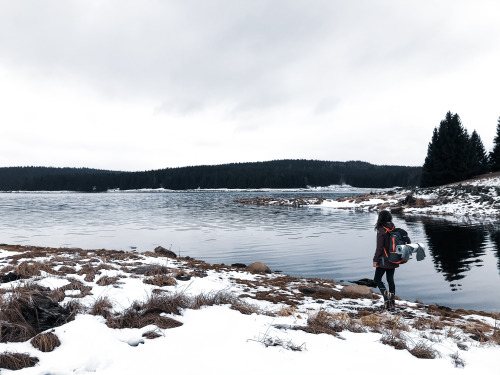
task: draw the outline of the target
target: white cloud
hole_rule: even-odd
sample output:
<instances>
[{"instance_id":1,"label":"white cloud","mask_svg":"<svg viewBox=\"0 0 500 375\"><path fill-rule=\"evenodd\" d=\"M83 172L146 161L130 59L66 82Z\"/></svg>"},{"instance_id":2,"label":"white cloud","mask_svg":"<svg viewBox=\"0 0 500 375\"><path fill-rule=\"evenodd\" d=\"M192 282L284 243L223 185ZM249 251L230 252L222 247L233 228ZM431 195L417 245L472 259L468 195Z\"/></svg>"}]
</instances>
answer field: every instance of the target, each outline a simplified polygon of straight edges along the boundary
<instances>
[{"instance_id":1,"label":"white cloud","mask_svg":"<svg viewBox=\"0 0 500 375\"><path fill-rule=\"evenodd\" d=\"M4 147L0 148L0 165L35 165L80 166L130 170L188 165L289 158L336 160L365 160L373 163L418 165L423 162L432 132L448 110L458 113L469 130L477 129L487 148L491 147L498 116L500 48L499 4L493 1L402 2L398 1L209 1L90 1L80 2L39 1L0 1L0 97ZM388 133L397 145L412 145L407 149L387 147Z\"/></svg>"}]
</instances>

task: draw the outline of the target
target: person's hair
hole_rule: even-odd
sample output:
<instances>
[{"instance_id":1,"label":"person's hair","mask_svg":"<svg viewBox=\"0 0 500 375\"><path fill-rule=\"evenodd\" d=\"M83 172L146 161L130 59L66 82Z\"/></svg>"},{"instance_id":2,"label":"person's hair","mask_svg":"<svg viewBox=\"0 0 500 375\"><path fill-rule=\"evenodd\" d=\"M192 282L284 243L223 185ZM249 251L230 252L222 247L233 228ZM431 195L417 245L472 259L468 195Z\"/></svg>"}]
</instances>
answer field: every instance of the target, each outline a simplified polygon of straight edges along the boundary
<instances>
[{"instance_id":1,"label":"person's hair","mask_svg":"<svg viewBox=\"0 0 500 375\"><path fill-rule=\"evenodd\" d=\"M379 212L377 222L375 226L375 229L381 228L383 224L388 222L392 222L392 216L390 212L386 210L383 210Z\"/></svg>"}]
</instances>

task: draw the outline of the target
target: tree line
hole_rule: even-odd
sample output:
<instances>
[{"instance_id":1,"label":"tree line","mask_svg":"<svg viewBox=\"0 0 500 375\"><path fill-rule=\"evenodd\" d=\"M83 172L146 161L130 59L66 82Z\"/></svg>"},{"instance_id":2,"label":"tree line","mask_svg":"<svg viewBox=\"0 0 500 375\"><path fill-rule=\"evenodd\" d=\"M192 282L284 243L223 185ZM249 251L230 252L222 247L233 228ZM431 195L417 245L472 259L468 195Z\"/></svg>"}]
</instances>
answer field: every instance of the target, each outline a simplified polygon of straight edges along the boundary
<instances>
[{"instance_id":1,"label":"tree line","mask_svg":"<svg viewBox=\"0 0 500 375\"><path fill-rule=\"evenodd\" d=\"M136 172L126 172L76 168L16 167L0 168L0 191L35 191L39 190L48 191L67 190L71 191L96 192L112 189L122 189L161 188L175 190L198 189L219 189L300 188L346 184L356 187L365 187L382 188L398 186L404 187L418 185L421 173L421 167L377 165L359 161L340 162L309 160L276 160L267 162L237 163L173 168Z\"/></svg>"},{"instance_id":2,"label":"tree line","mask_svg":"<svg viewBox=\"0 0 500 375\"><path fill-rule=\"evenodd\" d=\"M458 114L448 112L438 127L434 129L431 141L428 146L427 155L423 166L420 184L422 187L437 186L464 180L483 174L490 172L496 172L500 171L500 119L499 117L493 149L490 153L487 153L479 135L475 130L470 135L463 125Z\"/></svg>"}]
</instances>

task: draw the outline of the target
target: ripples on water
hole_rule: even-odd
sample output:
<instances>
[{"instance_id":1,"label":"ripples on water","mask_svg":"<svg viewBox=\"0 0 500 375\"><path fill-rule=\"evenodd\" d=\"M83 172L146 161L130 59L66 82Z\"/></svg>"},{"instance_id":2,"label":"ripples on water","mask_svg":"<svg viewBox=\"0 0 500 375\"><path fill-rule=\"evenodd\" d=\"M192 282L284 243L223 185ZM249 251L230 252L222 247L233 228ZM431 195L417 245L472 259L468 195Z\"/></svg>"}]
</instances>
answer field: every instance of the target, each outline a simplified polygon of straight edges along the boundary
<instances>
[{"instance_id":1,"label":"ripples on water","mask_svg":"<svg viewBox=\"0 0 500 375\"><path fill-rule=\"evenodd\" d=\"M114 193L92 194L67 193L53 194L0 194L0 243L25 244L59 247L101 248L144 251L153 249L159 245L170 248L183 256L187 255L214 263L248 263L261 260L275 270L281 270L290 275L327 278L349 281L373 276L372 258L375 246L375 213L364 213L317 207L292 208L282 207L261 207L234 203L233 199L258 196L298 197L315 195L330 198L338 197L340 193L266 192L171 192L167 193ZM481 225L454 224L441 220L395 218L396 225L407 229L413 242L423 242L427 247L427 258L422 262L411 261L398 269L396 273L397 292L402 298L459 307L500 311L500 236L497 224Z\"/></svg>"}]
</instances>

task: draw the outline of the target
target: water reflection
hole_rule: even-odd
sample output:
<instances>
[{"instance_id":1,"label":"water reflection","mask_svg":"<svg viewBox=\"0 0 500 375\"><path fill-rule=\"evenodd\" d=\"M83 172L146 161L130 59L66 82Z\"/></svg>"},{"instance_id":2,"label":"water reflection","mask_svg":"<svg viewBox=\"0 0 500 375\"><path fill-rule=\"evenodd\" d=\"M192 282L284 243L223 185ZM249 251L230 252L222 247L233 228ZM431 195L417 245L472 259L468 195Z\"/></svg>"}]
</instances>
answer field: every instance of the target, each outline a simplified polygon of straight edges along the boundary
<instances>
[{"instance_id":1,"label":"water reflection","mask_svg":"<svg viewBox=\"0 0 500 375\"><path fill-rule=\"evenodd\" d=\"M495 228L495 229L491 231L490 235L491 241L495 246L494 247L494 253L497 259L497 267L500 274L500 228Z\"/></svg>"},{"instance_id":2,"label":"water reflection","mask_svg":"<svg viewBox=\"0 0 500 375\"><path fill-rule=\"evenodd\" d=\"M464 278L466 274L473 267L482 267L483 260L481 259L486 253L485 247L487 239L488 233L484 227L480 226L464 226L452 223L437 225L435 221L423 220L423 228L427 238L429 253L432 257L436 270L444 275L445 280L451 283Z\"/></svg>"}]
</instances>

